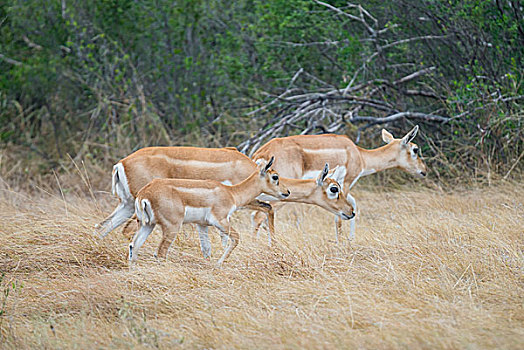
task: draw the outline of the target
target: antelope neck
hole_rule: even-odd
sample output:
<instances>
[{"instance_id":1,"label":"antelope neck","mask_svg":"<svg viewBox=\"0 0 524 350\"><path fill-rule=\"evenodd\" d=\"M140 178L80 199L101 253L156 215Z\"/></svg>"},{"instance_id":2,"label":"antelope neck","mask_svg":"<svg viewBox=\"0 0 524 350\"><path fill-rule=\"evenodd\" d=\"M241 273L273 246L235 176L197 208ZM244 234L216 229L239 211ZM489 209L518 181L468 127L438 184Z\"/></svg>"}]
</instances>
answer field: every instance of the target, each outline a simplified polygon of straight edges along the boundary
<instances>
[{"instance_id":1,"label":"antelope neck","mask_svg":"<svg viewBox=\"0 0 524 350\"><path fill-rule=\"evenodd\" d=\"M393 143L391 143L375 149L369 150L358 147L363 162L362 175L365 175L391 168L396 167L397 165L397 156L398 154L393 147Z\"/></svg>"},{"instance_id":2,"label":"antelope neck","mask_svg":"<svg viewBox=\"0 0 524 350\"><path fill-rule=\"evenodd\" d=\"M310 196L316 187L316 180L308 179L303 179L281 178L281 180L290 192L290 196L282 201L287 202L300 202L306 198ZM314 185L311 187L312 181L315 181Z\"/></svg>"},{"instance_id":3,"label":"antelope neck","mask_svg":"<svg viewBox=\"0 0 524 350\"><path fill-rule=\"evenodd\" d=\"M262 189L259 182L261 180L256 178L260 175L258 171L254 171L248 178L237 184L229 187L235 200L236 207L240 207L245 205L250 202L262 192Z\"/></svg>"}]
</instances>

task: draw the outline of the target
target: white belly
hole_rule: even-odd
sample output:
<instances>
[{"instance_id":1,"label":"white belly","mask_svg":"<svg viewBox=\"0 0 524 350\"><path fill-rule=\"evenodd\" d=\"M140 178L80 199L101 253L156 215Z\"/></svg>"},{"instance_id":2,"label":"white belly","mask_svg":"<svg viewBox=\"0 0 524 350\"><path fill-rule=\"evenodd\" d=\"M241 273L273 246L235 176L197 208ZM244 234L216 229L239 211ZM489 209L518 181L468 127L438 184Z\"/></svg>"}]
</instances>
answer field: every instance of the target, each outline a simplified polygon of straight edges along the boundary
<instances>
[{"instance_id":1,"label":"white belly","mask_svg":"<svg viewBox=\"0 0 524 350\"><path fill-rule=\"evenodd\" d=\"M212 219L211 209L207 207L194 207L186 206L185 209L184 218L183 223L197 223L206 225L210 223L210 219Z\"/></svg>"},{"instance_id":2,"label":"white belly","mask_svg":"<svg viewBox=\"0 0 524 350\"><path fill-rule=\"evenodd\" d=\"M207 207L194 207L186 206L185 210L183 223L195 223L203 225L210 225L214 226L219 227L220 225L217 219L211 212L211 208ZM234 205L228 212L227 220L229 221L230 215L237 209Z\"/></svg>"}]
</instances>

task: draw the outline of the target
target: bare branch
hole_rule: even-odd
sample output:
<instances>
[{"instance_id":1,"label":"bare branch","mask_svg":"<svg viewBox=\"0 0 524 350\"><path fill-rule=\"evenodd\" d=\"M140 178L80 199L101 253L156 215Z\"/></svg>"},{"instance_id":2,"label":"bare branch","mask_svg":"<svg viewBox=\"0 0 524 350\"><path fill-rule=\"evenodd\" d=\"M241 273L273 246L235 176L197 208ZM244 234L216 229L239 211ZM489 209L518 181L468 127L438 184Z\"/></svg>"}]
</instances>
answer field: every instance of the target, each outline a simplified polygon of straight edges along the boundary
<instances>
[{"instance_id":1,"label":"bare branch","mask_svg":"<svg viewBox=\"0 0 524 350\"><path fill-rule=\"evenodd\" d=\"M343 11L338 8L326 3L321 1L315 0L316 3L320 5L324 6L342 15L357 21L362 22L364 21L359 17L353 15ZM353 7L356 7L356 5L353 5Z\"/></svg>"},{"instance_id":2,"label":"bare branch","mask_svg":"<svg viewBox=\"0 0 524 350\"><path fill-rule=\"evenodd\" d=\"M477 111L484 109L488 106L494 105L495 104L499 102L505 102L516 101L524 99L524 95L519 95L517 96L505 97L501 96L491 102L483 104L482 106L469 110L463 112L453 117L453 119L459 119ZM471 104L475 102L478 102L478 100L474 100L469 103L470 104Z\"/></svg>"},{"instance_id":3,"label":"bare branch","mask_svg":"<svg viewBox=\"0 0 524 350\"><path fill-rule=\"evenodd\" d=\"M346 40L333 41L329 40L318 42L299 43L283 41L278 41L268 42L269 45L274 46L281 46L300 47L321 46L337 46L341 44L341 43L348 44L350 40L344 39Z\"/></svg>"},{"instance_id":4,"label":"bare branch","mask_svg":"<svg viewBox=\"0 0 524 350\"><path fill-rule=\"evenodd\" d=\"M37 44L33 42L25 35L23 35L23 39L29 47L37 50L41 50L42 48L42 46Z\"/></svg>"},{"instance_id":5,"label":"bare branch","mask_svg":"<svg viewBox=\"0 0 524 350\"><path fill-rule=\"evenodd\" d=\"M430 66L432 67L425 68L416 72L410 74L394 82L396 85L415 79L421 76L429 73L435 70L437 68L434 66Z\"/></svg>"},{"instance_id":6,"label":"bare branch","mask_svg":"<svg viewBox=\"0 0 524 350\"><path fill-rule=\"evenodd\" d=\"M257 113L266 109L273 104L290 92L290 89L293 84L299 76L303 71L303 68L300 68L295 74L288 85L288 88L281 94L268 104L257 109L247 114L249 116Z\"/></svg>"},{"instance_id":7,"label":"bare branch","mask_svg":"<svg viewBox=\"0 0 524 350\"><path fill-rule=\"evenodd\" d=\"M2 54L0 54L0 60L2 60L6 62L7 63L14 65L19 66L23 65L23 63L19 61L9 58Z\"/></svg>"},{"instance_id":8,"label":"bare branch","mask_svg":"<svg viewBox=\"0 0 524 350\"><path fill-rule=\"evenodd\" d=\"M438 95L433 92L430 91L418 90L409 89L404 91L404 94L414 96L420 96L438 99L445 99L445 97L443 96Z\"/></svg>"},{"instance_id":9,"label":"bare branch","mask_svg":"<svg viewBox=\"0 0 524 350\"><path fill-rule=\"evenodd\" d=\"M406 111L408 112L400 112L383 118L379 117L365 116L353 116L348 120L354 122L368 122L372 125L389 123L397 120L403 118L421 119L422 120L436 122L449 122L452 118L438 115L412 112Z\"/></svg>"},{"instance_id":10,"label":"bare branch","mask_svg":"<svg viewBox=\"0 0 524 350\"><path fill-rule=\"evenodd\" d=\"M366 11L359 5L352 4L348 4L349 7L358 8L360 13L359 17L356 16L341 10L338 8L326 3L321 1L315 0L316 3L320 5L324 6L337 13L344 16L359 22L363 24L372 36L376 36L376 30L371 27L365 20L363 16L364 11ZM377 25L377 21L373 17L369 15L369 16Z\"/></svg>"},{"instance_id":11,"label":"bare branch","mask_svg":"<svg viewBox=\"0 0 524 350\"><path fill-rule=\"evenodd\" d=\"M420 40L427 40L444 39L450 37L450 35L435 36L433 35L429 35L425 36L422 36L409 38L400 40L381 46L381 49L385 49L398 45L415 41Z\"/></svg>"},{"instance_id":12,"label":"bare branch","mask_svg":"<svg viewBox=\"0 0 524 350\"><path fill-rule=\"evenodd\" d=\"M66 13L67 9L66 4L66 0L61 0L61 15L63 19L66 19Z\"/></svg>"}]
</instances>

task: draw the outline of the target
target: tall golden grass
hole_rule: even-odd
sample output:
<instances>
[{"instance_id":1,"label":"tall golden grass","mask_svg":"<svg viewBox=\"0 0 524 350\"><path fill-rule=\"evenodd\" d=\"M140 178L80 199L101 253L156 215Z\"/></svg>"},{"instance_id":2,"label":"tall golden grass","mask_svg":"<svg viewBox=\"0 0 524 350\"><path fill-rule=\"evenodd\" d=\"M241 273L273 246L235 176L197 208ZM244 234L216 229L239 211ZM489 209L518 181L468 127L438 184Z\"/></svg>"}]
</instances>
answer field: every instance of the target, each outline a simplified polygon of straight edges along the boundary
<instances>
[{"instance_id":1,"label":"tall golden grass","mask_svg":"<svg viewBox=\"0 0 524 350\"><path fill-rule=\"evenodd\" d=\"M117 201L107 194L80 195L61 186L54 191L41 187L35 191L17 192L4 185L0 197L0 268L3 276L0 286L0 348L43 348L179 348L365 348L369 349L414 348L518 349L524 347L524 187L517 183L450 193L427 189L405 191L378 189L353 191L360 207L356 239L352 242L334 243L333 216L315 207L290 205L278 212L274 247L268 248L266 238L251 236L249 212L236 212L233 223L241 234L240 244L220 270L214 267L222 249L216 231L210 231L214 252L211 262L202 259L196 232L187 225L171 247L167 261L158 261L153 258L161 233L156 230L144 245L136 267L129 271L126 257L128 240L118 230L102 241L93 235L93 226L112 210Z\"/></svg>"}]
</instances>

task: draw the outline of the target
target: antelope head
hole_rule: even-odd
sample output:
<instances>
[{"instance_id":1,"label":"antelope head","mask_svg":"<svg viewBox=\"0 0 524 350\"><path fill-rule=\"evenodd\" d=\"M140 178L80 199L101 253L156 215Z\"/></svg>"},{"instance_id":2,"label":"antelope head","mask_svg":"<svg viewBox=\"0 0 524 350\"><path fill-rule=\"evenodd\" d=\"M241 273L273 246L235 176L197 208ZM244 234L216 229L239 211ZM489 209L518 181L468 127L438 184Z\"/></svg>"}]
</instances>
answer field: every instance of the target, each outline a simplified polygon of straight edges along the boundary
<instances>
[{"instance_id":1,"label":"antelope head","mask_svg":"<svg viewBox=\"0 0 524 350\"><path fill-rule=\"evenodd\" d=\"M317 205L338 216L344 220L352 219L355 215L353 206L348 201L342 191L342 187L332 176L337 173L336 168L334 172L328 177L329 170L329 166L326 162L324 169L319 175L316 180L317 189L313 192L312 196Z\"/></svg>"},{"instance_id":2,"label":"antelope head","mask_svg":"<svg viewBox=\"0 0 524 350\"><path fill-rule=\"evenodd\" d=\"M267 164L264 160L257 162L260 176L262 184L263 193L273 196L277 198L285 199L290 195L290 191L282 184L280 182L279 174L274 170L270 168L274 162L274 157L273 155Z\"/></svg>"},{"instance_id":3,"label":"antelope head","mask_svg":"<svg viewBox=\"0 0 524 350\"><path fill-rule=\"evenodd\" d=\"M397 154L396 161L397 159L397 167L407 172L421 177L425 177L427 173L427 168L423 160L422 160L420 148L415 143L411 142L417 134L419 128L417 124L413 129L406 134L402 139L395 139L391 133L384 129L382 131L382 137L384 142L391 145Z\"/></svg>"}]
</instances>

